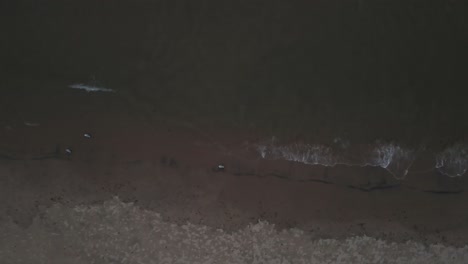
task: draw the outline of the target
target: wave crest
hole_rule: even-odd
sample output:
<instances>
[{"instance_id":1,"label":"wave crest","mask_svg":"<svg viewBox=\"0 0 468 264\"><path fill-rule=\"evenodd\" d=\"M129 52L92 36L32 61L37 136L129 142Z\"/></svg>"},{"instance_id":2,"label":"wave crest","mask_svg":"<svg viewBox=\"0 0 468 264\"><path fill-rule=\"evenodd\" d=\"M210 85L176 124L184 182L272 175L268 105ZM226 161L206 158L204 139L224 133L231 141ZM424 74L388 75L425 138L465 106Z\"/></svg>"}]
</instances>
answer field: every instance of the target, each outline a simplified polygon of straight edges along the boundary
<instances>
[{"instance_id":1,"label":"wave crest","mask_svg":"<svg viewBox=\"0 0 468 264\"><path fill-rule=\"evenodd\" d=\"M467 144L458 143L447 148L436 156L436 167L440 173L451 177L464 175L468 169L468 148Z\"/></svg>"},{"instance_id":2,"label":"wave crest","mask_svg":"<svg viewBox=\"0 0 468 264\"><path fill-rule=\"evenodd\" d=\"M371 166L384 168L396 178L401 179L407 176L412 165L418 157L419 151L401 146L395 143L378 142L361 149L354 148L349 143L343 144L337 144L329 146L321 144L301 144L297 143L289 144L279 144L275 138L269 142L264 142L256 146L256 149L263 159L280 159L298 162L306 164L328 166L332 167L337 165L358 166ZM434 167L440 172L450 177L461 176L467 172L468 168L468 145L459 143L454 145L435 155ZM338 141L334 139L334 144ZM340 142L344 142L340 138Z\"/></svg>"}]
</instances>

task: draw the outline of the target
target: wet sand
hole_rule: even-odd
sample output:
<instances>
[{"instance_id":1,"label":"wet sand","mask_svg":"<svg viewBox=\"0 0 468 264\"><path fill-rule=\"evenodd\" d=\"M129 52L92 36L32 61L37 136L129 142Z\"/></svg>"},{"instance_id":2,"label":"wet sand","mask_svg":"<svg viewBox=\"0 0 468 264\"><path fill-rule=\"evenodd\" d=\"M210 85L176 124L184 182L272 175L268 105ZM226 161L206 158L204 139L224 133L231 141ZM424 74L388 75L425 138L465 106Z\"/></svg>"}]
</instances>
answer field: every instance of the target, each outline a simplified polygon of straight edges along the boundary
<instances>
[{"instance_id":1,"label":"wet sand","mask_svg":"<svg viewBox=\"0 0 468 264\"><path fill-rule=\"evenodd\" d=\"M29 111L18 103L15 110L21 118L14 120L4 115L4 120L11 119L2 129L1 162L2 177L1 192L3 220L10 218L22 228L28 227L36 216L55 203L71 207L84 204L99 204L116 196L125 202L133 202L142 208L159 212L166 221L180 224L190 222L233 231L260 220L275 224L277 228L299 228L318 238L345 238L357 235L365 235L390 241L413 241L461 246L466 244L468 213L465 202L467 182L466 177L445 177L430 167L434 165L423 158L417 161L405 179L399 181L381 167L354 167L339 165L334 167L316 166L287 161L262 159L253 146L264 138L257 133L220 127L203 127L186 122L153 118L130 111L129 105L114 94L90 94L65 90L66 96L50 100L47 106L38 107L41 111ZM48 113L52 109L67 109L52 116ZM215 168L222 163L226 169L221 171ZM65 151L68 147L73 151L70 156ZM24 120L38 126L25 125ZM92 138L83 137L88 132Z\"/></svg>"},{"instance_id":2,"label":"wet sand","mask_svg":"<svg viewBox=\"0 0 468 264\"><path fill-rule=\"evenodd\" d=\"M113 233L114 228L142 232L136 239L141 248L161 252L165 247L151 249L154 226L174 227L169 236L191 224L201 228L221 228L223 235L215 236L215 241L250 239L268 244L268 239L248 235L261 229L275 240L274 252L280 252L285 240L278 238L284 229L290 242L299 229L301 242L312 241L306 251L327 254L327 250L336 251L356 252L384 244L390 249L384 259L391 263L401 251L403 259L418 251L418 262L443 262L456 251L454 262L467 263L466 249L452 250L452 246L465 246L468 236L467 177L447 177L434 167L435 155L455 144L468 142L468 106L462 92L467 82L463 62L467 61L465 6L459 1L421 5L406 1L377 2L373 1L290 1L286 2L256 1L239 2L219 1L112 1L53 1L41 2L25 0L1 3L0 27L7 41L0 42L0 212L1 230L9 235L0 240L0 256L7 256L10 263L30 263L37 252L43 261L81 263L75 256L89 254L84 249L96 239L105 246L107 234L114 246L110 251L89 247L95 259L102 260L103 251L122 253L119 242L127 238ZM419 151L406 176L399 179L381 167L336 165L332 167L305 164L281 159L263 159L256 147L274 137L286 144L331 144L337 138L349 141L357 158L376 141L390 142ZM68 88L77 84L113 89L116 93L96 93ZM467 155L464 149L453 157L465 169ZM172 257L178 257L180 237L172 237ZM249 243L239 255L255 255L256 243ZM82 239L70 249L52 250L57 245L69 245L74 237ZM115 214L95 214L113 208L119 208ZM92 229L107 225L108 234ZM113 263L117 260L110 257L103 262ZM330 260L328 255L314 262ZM21 255L30 258L24 261L16 257ZM294 252L294 245L283 257ZM223 249L233 245L220 243ZM154 261L150 253L146 262Z\"/></svg>"}]
</instances>

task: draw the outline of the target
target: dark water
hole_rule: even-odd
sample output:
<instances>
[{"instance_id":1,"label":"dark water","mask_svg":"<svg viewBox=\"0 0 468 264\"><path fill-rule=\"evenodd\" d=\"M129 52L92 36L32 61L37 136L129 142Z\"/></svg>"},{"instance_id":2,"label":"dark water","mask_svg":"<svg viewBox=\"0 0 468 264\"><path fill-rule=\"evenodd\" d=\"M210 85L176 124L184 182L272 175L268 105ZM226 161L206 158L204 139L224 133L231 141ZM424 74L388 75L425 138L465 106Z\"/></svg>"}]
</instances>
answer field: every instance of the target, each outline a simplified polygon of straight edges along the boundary
<instances>
[{"instance_id":1,"label":"dark water","mask_svg":"<svg viewBox=\"0 0 468 264\"><path fill-rule=\"evenodd\" d=\"M48 83L90 83L117 90L123 97L145 106L149 111L186 118L210 120L242 128L260 128L275 135L295 135L307 139L339 136L362 142L383 139L413 145L427 144L439 149L466 139L468 108L464 91L468 83L465 75L468 53L466 49L468 26L465 16L467 9L464 1L256 1L94 1L3 1L0 8L3 40L0 44L2 92L7 97L10 89L47 90Z\"/></svg>"},{"instance_id":2,"label":"dark water","mask_svg":"<svg viewBox=\"0 0 468 264\"><path fill-rule=\"evenodd\" d=\"M399 178L403 178L422 149L431 155L431 166L447 176L460 176L468 169L468 111L467 96L468 26L466 1L302 0L295 1L257 0L222 1L218 0L127 0L56 0L0 1L0 117L6 119L15 113L16 100L25 102L41 101L46 106L52 96L61 96L60 89L79 83L116 90L116 96L145 113L246 130L260 130L266 135L284 139L284 143L266 142L258 152L266 158L291 160L310 164L333 165L380 166ZM436 245L424 245L416 242L392 243L367 237L351 237L345 240L315 239L297 229L277 231L268 223L253 224L231 234L196 225L175 226L161 220L160 216L115 199L92 207L69 207L58 205L37 216L30 227L23 229L12 223L3 223L0 227L0 258L10 263L78 263L98 261L105 263L162 263L180 258L180 252L189 252L187 256L202 262L282 262L290 259L294 262L322 262L333 259L337 262L375 263L383 259L406 263L442 263L449 259L454 263L467 263L467 249ZM369 144L370 148L356 157L356 148L348 152L347 143L352 147ZM41 113L40 104L36 102L29 111ZM294 139L306 144L295 144ZM115 230L124 230L121 236ZM231 252L225 248L238 248Z\"/></svg>"}]
</instances>

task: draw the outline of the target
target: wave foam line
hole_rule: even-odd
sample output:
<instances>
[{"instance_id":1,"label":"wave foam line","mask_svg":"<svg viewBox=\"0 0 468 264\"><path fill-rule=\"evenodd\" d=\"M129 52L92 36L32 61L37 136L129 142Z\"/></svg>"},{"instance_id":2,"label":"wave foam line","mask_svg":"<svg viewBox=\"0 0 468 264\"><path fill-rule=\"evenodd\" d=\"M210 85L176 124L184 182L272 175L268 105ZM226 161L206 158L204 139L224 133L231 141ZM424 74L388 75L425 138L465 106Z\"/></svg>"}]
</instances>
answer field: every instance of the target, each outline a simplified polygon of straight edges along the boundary
<instances>
[{"instance_id":1,"label":"wave foam line","mask_svg":"<svg viewBox=\"0 0 468 264\"><path fill-rule=\"evenodd\" d=\"M359 154L351 153L348 148L338 148L321 145L300 144L276 145L273 139L271 143L257 145L256 148L263 159L280 159L314 165L319 165L332 167L337 165L360 166L372 166L384 168L388 171L395 177L399 179L404 178L417 157L417 151L412 149L406 148L393 143L378 143L373 147L368 150L361 151ZM457 144L436 155L435 168L441 173L450 177L461 176L468 170L468 146L465 144Z\"/></svg>"}]
</instances>

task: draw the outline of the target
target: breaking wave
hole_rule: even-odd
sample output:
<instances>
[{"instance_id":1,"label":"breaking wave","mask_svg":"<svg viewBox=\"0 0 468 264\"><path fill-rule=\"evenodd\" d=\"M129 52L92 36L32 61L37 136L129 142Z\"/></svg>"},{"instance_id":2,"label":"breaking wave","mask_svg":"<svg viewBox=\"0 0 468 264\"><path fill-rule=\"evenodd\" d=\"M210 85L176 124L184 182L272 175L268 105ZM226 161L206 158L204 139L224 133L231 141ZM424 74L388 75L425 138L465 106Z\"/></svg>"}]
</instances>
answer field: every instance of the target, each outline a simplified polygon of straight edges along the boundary
<instances>
[{"instance_id":1,"label":"breaking wave","mask_svg":"<svg viewBox=\"0 0 468 264\"><path fill-rule=\"evenodd\" d=\"M468 150L467 152L468 146L465 144L457 143L452 146L447 148L436 156L436 168L443 174L449 176L461 176L465 174L468 168Z\"/></svg>"},{"instance_id":2,"label":"breaking wave","mask_svg":"<svg viewBox=\"0 0 468 264\"><path fill-rule=\"evenodd\" d=\"M388 171L396 178L400 179L405 177L408 173L410 168L418 156L418 151L413 149L407 148L394 143L379 142L365 147L353 147L347 142L340 139L335 139L332 146L292 143L294 144L278 144L274 138L268 143L258 144L256 148L263 159L280 159L304 163L304 164L330 166L331 167L338 165L359 166L372 166L384 168ZM442 174L453 177L456 176L462 176L468 169L468 146L465 144L455 144L436 155L436 159L434 168L439 170Z\"/></svg>"},{"instance_id":3,"label":"breaking wave","mask_svg":"<svg viewBox=\"0 0 468 264\"><path fill-rule=\"evenodd\" d=\"M394 177L399 178L404 178L408 174L408 170L416 159L416 151L410 149L404 148L394 144L390 143L391 144L378 144L370 153L370 162L364 164L366 165L382 167L391 173Z\"/></svg>"},{"instance_id":4,"label":"breaking wave","mask_svg":"<svg viewBox=\"0 0 468 264\"><path fill-rule=\"evenodd\" d=\"M131 203L122 203L117 197L100 205L69 208L63 205L55 205L36 218L29 228L23 229L9 222L1 225L0 258L5 264L24 263L67 263L71 264L86 263L242 263L448 263L468 263L468 246L460 248L440 245L425 246L417 242L395 243L363 236L339 240L333 239L313 239L300 229L277 230L275 226L261 221L232 233L204 226L191 224L177 225L163 221L160 215L154 212L141 209Z\"/></svg>"}]
</instances>

